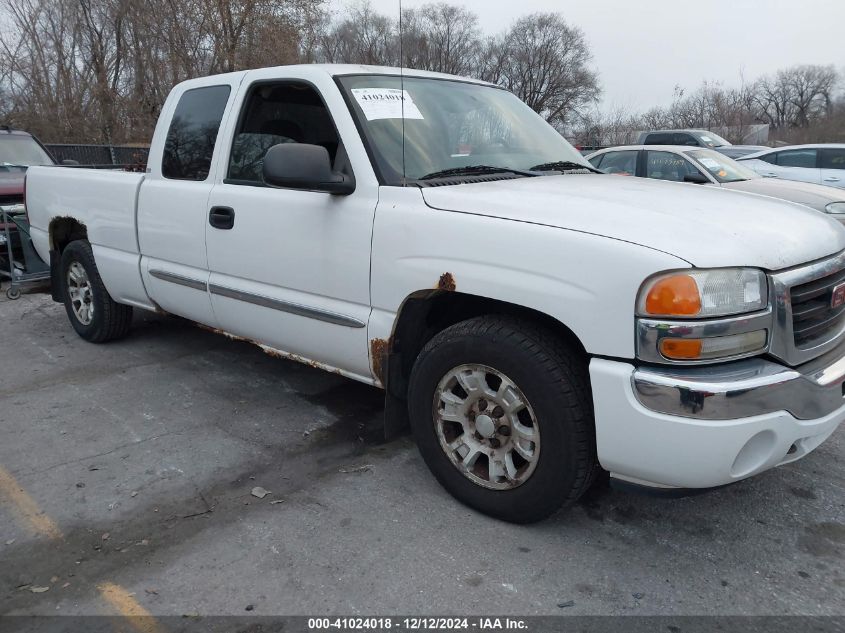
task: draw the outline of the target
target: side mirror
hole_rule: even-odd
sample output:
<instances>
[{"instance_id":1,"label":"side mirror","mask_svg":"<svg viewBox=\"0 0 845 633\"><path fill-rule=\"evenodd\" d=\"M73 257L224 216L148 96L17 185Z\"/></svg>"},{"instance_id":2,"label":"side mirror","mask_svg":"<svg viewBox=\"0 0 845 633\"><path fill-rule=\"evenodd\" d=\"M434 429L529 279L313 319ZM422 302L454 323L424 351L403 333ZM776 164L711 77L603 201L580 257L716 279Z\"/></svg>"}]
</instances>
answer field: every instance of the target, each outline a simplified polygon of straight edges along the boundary
<instances>
[{"instance_id":1,"label":"side mirror","mask_svg":"<svg viewBox=\"0 0 845 633\"><path fill-rule=\"evenodd\" d=\"M63 159L60 164L64 166L78 166L81 164L77 161L72 159Z\"/></svg>"},{"instance_id":2,"label":"side mirror","mask_svg":"<svg viewBox=\"0 0 845 633\"><path fill-rule=\"evenodd\" d=\"M355 191L355 182L353 177L333 171L328 151L322 146L298 143L282 143L272 147L267 151L263 163L263 178L265 183L271 186L325 192L337 195L349 195Z\"/></svg>"},{"instance_id":3,"label":"side mirror","mask_svg":"<svg viewBox=\"0 0 845 633\"><path fill-rule=\"evenodd\" d=\"M699 174L688 174L684 176L684 182L692 183L697 184L707 184L710 182L708 178L702 174L698 173Z\"/></svg>"}]
</instances>

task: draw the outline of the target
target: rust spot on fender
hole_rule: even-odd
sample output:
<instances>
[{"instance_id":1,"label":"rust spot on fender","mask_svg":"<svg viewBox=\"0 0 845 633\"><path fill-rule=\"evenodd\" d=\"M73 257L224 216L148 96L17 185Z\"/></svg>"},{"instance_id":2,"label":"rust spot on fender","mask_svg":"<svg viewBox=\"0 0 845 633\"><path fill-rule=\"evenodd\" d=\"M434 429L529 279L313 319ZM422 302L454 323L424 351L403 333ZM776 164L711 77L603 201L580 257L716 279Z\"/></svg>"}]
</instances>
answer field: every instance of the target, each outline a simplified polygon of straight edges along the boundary
<instances>
[{"instance_id":1,"label":"rust spot on fender","mask_svg":"<svg viewBox=\"0 0 845 633\"><path fill-rule=\"evenodd\" d=\"M437 285L437 289L440 290L451 292L456 290L456 283L454 277L451 272L444 272L440 277Z\"/></svg>"},{"instance_id":2,"label":"rust spot on fender","mask_svg":"<svg viewBox=\"0 0 845 633\"><path fill-rule=\"evenodd\" d=\"M390 347L390 340L378 339L372 339L370 343L371 361L373 373L383 387L385 384L385 372L387 364L387 360Z\"/></svg>"}]
</instances>

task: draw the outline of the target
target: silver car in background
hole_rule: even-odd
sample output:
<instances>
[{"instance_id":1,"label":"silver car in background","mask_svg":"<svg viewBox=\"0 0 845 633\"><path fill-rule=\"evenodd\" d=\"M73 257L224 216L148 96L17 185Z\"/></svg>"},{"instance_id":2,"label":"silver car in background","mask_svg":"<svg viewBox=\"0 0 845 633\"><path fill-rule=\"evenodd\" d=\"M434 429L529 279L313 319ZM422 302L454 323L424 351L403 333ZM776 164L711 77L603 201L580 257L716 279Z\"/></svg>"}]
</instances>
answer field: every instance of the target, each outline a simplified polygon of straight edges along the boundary
<instances>
[{"instance_id":1,"label":"silver car in background","mask_svg":"<svg viewBox=\"0 0 845 633\"><path fill-rule=\"evenodd\" d=\"M748 167L714 150L698 147L639 145L608 148L591 154L587 158L590 163L606 173L715 186L727 189L768 196L794 202L833 215L845 225L845 190L811 183L763 177Z\"/></svg>"},{"instance_id":2,"label":"silver car in background","mask_svg":"<svg viewBox=\"0 0 845 633\"><path fill-rule=\"evenodd\" d=\"M745 156L740 159L745 165L759 174L767 177L807 182L840 188L845 188L845 144L810 144L806 145L796 145L770 149Z\"/></svg>"}]
</instances>

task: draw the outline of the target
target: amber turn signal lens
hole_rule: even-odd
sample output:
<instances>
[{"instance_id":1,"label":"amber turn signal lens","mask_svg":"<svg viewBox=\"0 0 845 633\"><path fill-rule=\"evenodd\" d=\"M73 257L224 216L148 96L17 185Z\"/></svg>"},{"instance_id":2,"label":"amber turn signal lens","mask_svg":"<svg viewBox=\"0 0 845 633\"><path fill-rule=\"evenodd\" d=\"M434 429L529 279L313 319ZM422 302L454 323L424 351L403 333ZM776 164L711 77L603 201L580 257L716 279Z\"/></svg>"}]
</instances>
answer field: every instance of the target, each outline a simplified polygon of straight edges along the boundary
<instances>
[{"instance_id":1,"label":"amber turn signal lens","mask_svg":"<svg viewBox=\"0 0 845 633\"><path fill-rule=\"evenodd\" d=\"M647 294L645 307L648 314L658 316L695 316L701 311L701 300L699 290L695 281L690 275L679 274L661 279L654 284Z\"/></svg>"},{"instance_id":2,"label":"amber turn signal lens","mask_svg":"<svg viewBox=\"0 0 845 633\"><path fill-rule=\"evenodd\" d=\"M696 360L701 357L703 344L700 339L663 339L660 344L660 352L666 358L676 360Z\"/></svg>"}]
</instances>

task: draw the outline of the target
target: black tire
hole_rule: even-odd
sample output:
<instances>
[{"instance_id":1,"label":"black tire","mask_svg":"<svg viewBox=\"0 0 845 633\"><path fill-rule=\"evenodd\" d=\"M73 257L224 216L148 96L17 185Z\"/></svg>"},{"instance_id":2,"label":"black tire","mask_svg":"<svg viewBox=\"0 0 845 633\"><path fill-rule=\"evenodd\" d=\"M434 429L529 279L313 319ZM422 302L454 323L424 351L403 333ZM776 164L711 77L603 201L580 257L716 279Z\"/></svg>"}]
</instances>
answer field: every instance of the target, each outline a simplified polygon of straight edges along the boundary
<instances>
[{"instance_id":1,"label":"black tire","mask_svg":"<svg viewBox=\"0 0 845 633\"><path fill-rule=\"evenodd\" d=\"M409 392L409 413L417 445L427 465L444 488L463 503L493 517L516 523L536 522L573 503L589 488L598 469L596 454L593 410L586 357L582 353L551 332L528 321L504 316L484 316L461 322L442 331L432 338L417 357L411 374ZM526 397L535 416L541 442L533 472L518 486L502 490L489 489L473 481L459 470L441 446L436 429L434 397L440 380L454 369L465 364L485 365L506 375Z\"/></svg>"},{"instance_id":2,"label":"black tire","mask_svg":"<svg viewBox=\"0 0 845 633\"><path fill-rule=\"evenodd\" d=\"M75 331L85 340L95 343L102 343L124 337L129 332L132 318L132 307L116 303L108 293L97 270L91 246L87 240L76 240L66 246L61 255L60 274L61 292L68 317ZM89 323L84 323L75 312L70 294L68 275L70 268L75 263L80 265L84 270L90 283L90 300L93 310Z\"/></svg>"}]
</instances>

